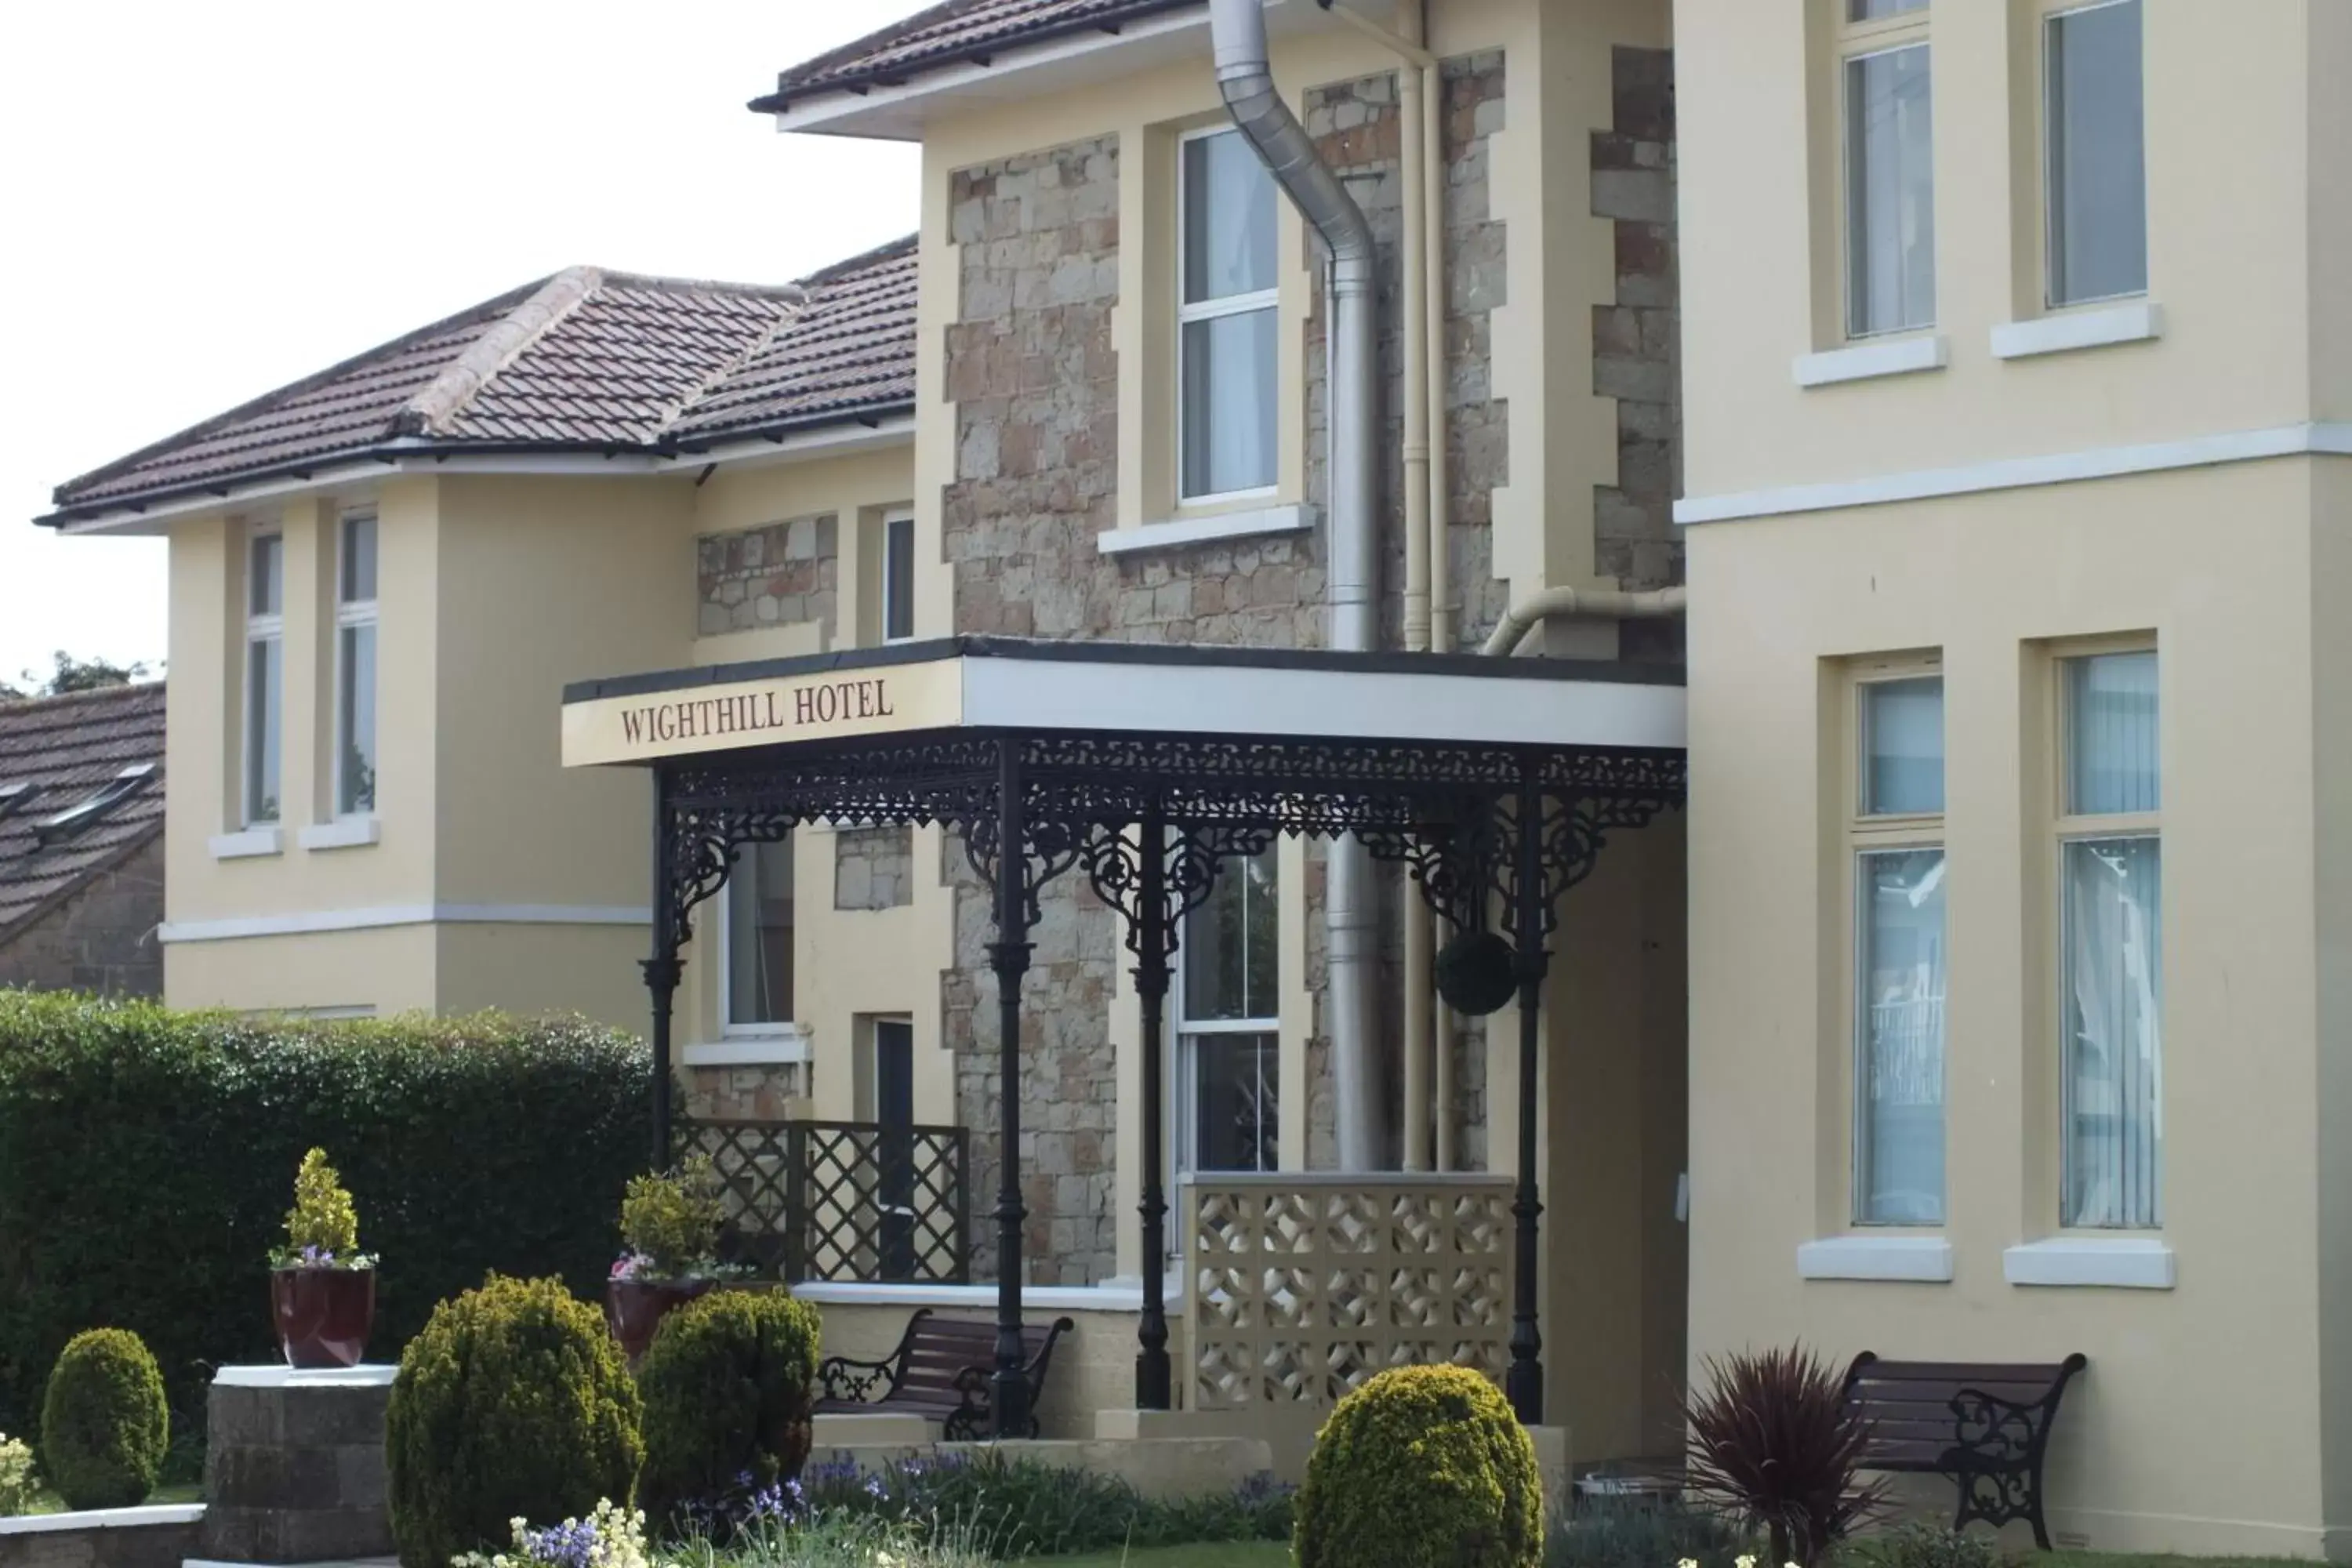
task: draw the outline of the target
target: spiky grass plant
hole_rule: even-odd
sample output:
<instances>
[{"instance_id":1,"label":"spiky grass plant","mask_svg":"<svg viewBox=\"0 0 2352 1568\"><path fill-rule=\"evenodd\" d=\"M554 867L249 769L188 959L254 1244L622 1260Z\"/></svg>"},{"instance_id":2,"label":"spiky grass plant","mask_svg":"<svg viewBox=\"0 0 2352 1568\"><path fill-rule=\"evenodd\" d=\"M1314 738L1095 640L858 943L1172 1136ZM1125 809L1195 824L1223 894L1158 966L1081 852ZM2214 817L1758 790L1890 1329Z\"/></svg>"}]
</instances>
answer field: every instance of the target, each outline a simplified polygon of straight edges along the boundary
<instances>
[{"instance_id":1,"label":"spiky grass plant","mask_svg":"<svg viewBox=\"0 0 2352 1568\"><path fill-rule=\"evenodd\" d=\"M1884 1510L1884 1483L1858 1478L1868 1437L1867 1422L1846 1399L1843 1373L1803 1346L1706 1358L1703 1364L1703 1388L1686 1401L1688 1489L1769 1540L1770 1562L1815 1568L1843 1539Z\"/></svg>"}]
</instances>

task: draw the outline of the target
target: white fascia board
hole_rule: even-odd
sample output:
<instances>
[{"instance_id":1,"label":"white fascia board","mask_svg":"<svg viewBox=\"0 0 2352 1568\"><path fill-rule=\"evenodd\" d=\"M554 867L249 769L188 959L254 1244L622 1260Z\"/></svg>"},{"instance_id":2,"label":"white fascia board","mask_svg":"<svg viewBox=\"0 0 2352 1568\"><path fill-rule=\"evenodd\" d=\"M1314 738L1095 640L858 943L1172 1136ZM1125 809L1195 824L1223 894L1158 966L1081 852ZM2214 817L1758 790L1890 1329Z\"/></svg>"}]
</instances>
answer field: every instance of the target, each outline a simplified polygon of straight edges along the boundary
<instances>
[{"instance_id":1,"label":"white fascia board","mask_svg":"<svg viewBox=\"0 0 2352 1568\"><path fill-rule=\"evenodd\" d=\"M1687 745L1685 690L1682 686L1637 682L1289 668L1194 663L1148 664L977 658L965 660L964 723L977 728L1023 727L1360 739L1370 726L1383 738L1453 742L1681 749Z\"/></svg>"},{"instance_id":2,"label":"white fascia board","mask_svg":"<svg viewBox=\"0 0 2352 1568\"><path fill-rule=\"evenodd\" d=\"M2177 1266L2172 1247L2158 1239L2144 1238L2059 1237L2009 1247L2003 1253L2003 1278L2015 1286L2107 1288L2170 1290L2176 1286Z\"/></svg>"},{"instance_id":3,"label":"white fascia board","mask_svg":"<svg viewBox=\"0 0 2352 1568\"><path fill-rule=\"evenodd\" d=\"M760 438L731 441L705 452L681 454L660 460L657 471L668 473L697 473L713 464L727 468L754 468L827 458L852 452L911 444L915 435L915 416L908 414L883 419L871 426L850 422L788 434L777 440Z\"/></svg>"},{"instance_id":4,"label":"white fascia board","mask_svg":"<svg viewBox=\"0 0 2352 1568\"><path fill-rule=\"evenodd\" d=\"M1948 1239L1936 1237L1896 1237L1840 1236L1801 1243L1797 1250L1798 1273L1803 1279L1931 1283L1948 1283L1953 1278L1953 1250Z\"/></svg>"}]
</instances>

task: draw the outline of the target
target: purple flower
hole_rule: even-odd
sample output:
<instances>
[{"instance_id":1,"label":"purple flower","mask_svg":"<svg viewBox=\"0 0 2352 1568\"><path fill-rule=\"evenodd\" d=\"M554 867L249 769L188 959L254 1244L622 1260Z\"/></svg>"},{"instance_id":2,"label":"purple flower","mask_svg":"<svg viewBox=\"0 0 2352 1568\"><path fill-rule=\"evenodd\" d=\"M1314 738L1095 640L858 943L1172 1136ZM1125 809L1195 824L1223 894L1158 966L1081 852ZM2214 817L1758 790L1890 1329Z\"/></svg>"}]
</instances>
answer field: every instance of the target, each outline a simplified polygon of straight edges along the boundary
<instances>
[{"instance_id":1,"label":"purple flower","mask_svg":"<svg viewBox=\"0 0 2352 1568\"><path fill-rule=\"evenodd\" d=\"M562 1524L525 1532L523 1547L534 1562L554 1568L589 1568L599 1543L593 1521L573 1521Z\"/></svg>"}]
</instances>

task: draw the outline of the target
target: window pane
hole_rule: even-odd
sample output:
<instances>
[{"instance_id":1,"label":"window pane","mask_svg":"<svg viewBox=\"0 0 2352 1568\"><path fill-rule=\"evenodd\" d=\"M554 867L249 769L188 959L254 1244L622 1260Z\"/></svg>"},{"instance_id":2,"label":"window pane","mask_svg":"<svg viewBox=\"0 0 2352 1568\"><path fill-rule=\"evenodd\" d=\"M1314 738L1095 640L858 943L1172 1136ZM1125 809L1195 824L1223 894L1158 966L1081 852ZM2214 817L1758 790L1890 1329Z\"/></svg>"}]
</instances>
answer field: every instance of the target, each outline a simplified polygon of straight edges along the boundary
<instances>
[{"instance_id":1,"label":"window pane","mask_svg":"<svg viewBox=\"0 0 2352 1568\"><path fill-rule=\"evenodd\" d=\"M1854 337L1933 325L1936 311L1930 49L1924 44L1847 61L1847 152L1850 331Z\"/></svg>"},{"instance_id":2,"label":"window pane","mask_svg":"<svg viewBox=\"0 0 2352 1568\"><path fill-rule=\"evenodd\" d=\"M1278 1014L1278 865L1276 848L1270 847L1256 858L1225 860L1207 900L1188 917L1181 939L1183 974L1182 1016L1189 1021L1202 1022L1274 1018Z\"/></svg>"},{"instance_id":3,"label":"window pane","mask_svg":"<svg viewBox=\"0 0 2352 1568\"><path fill-rule=\"evenodd\" d=\"M884 574L884 637L894 641L914 636L913 597L914 590L914 521L910 516L890 519L886 522Z\"/></svg>"},{"instance_id":4,"label":"window pane","mask_svg":"<svg viewBox=\"0 0 2352 1568\"><path fill-rule=\"evenodd\" d=\"M2160 808L2157 655L2152 651L2069 659L2065 666L2067 774L2067 814L2075 816L2152 812Z\"/></svg>"},{"instance_id":5,"label":"window pane","mask_svg":"<svg viewBox=\"0 0 2352 1568\"><path fill-rule=\"evenodd\" d=\"M343 520L341 588L341 600L347 604L369 603L377 599L377 520L372 514L350 517Z\"/></svg>"},{"instance_id":6,"label":"window pane","mask_svg":"<svg viewBox=\"0 0 2352 1568\"><path fill-rule=\"evenodd\" d=\"M1861 980L1856 1152L1856 1221L1865 1224L1939 1225L1944 1220L1945 860L1940 848L1864 854L1860 858L1857 972Z\"/></svg>"},{"instance_id":7,"label":"window pane","mask_svg":"<svg viewBox=\"0 0 2352 1568\"><path fill-rule=\"evenodd\" d=\"M1276 190L1269 173L1237 132L1228 132L1183 142L1184 302L1189 304L1276 288Z\"/></svg>"},{"instance_id":8,"label":"window pane","mask_svg":"<svg viewBox=\"0 0 2352 1568\"><path fill-rule=\"evenodd\" d=\"M1193 1113L1192 1168L1197 1171L1269 1171L1278 1167L1278 1042L1274 1035L1201 1035L1191 1039L1193 1076L1191 1087Z\"/></svg>"},{"instance_id":9,"label":"window pane","mask_svg":"<svg viewBox=\"0 0 2352 1568\"><path fill-rule=\"evenodd\" d=\"M1930 0L1851 0L1849 14L1851 19L1858 21L1873 20L1927 9Z\"/></svg>"},{"instance_id":10,"label":"window pane","mask_svg":"<svg viewBox=\"0 0 2352 1568\"><path fill-rule=\"evenodd\" d=\"M1182 433L1182 487L1186 498L1265 488L1276 482L1276 311L1267 309L1188 322L1181 329Z\"/></svg>"},{"instance_id":11,"label":"window pane","mask_svg":"<svg viewBox=\"0 0 2352 1568\"><path fill-rule=\"evenodd\" d=\"M260 638L248 643L245 816L248 823L274 823L279 819L279 784L282 723L282 663L280 645L277 638Z\"/></svg>"},{"instance_id":12,"label":"window pane","mask_svg":"<svg viewBox=\"0 0 2352 1568\"><path fill-rule=\"evenodd\" d=\"M747 845L738 853L726 889L727 989L725 1023L730 1026L785 1023L793 1019L793 850L791 838L773 843Z\"/></svg>"},{"instance_id":13,"label":"window pane","mask_svg":"<svg viewBox=\"0 0 2352 1568\"><path fill-rule=\"evenodd\" d=\"M1938 678L1867 683L1861 688L1862 814L1897 815L1938 813L1944 809L1943 681Z\"/></svg>"},{"instance_id":14,"label":"window pane","mask_svg":"<svg viewBox=\"0 0 2352 1568\"><path fill-rule=\"evenodd\" d=\"M254 616L275 616L282 613L282 536L274 533L252 535L249 548L248 613Z\"/></svg>"},{"instance_id":15,"label":"window pane","mask_svg":"<svg viewBox=\"0 0 2352 1568\"><path fill-rule=\"evenodd\" d=\"M2162 1224L2161 926L2160 843L2155 837L2070 842L2063 847L2063 968L2064 1130L2063 1223L2073 1226L2154 1229Z\"/></svg>"},{"instance_id":16,"label":"window pane","mask_svg":"<svg viewBox=\"0 0 2352 1568\"><path fill-rule=\"evenodd\" d=\"M2062 304L2141 293L2147 288L2141 15L2139 0L2051 17L2047 25L2048 157L2047 193L2052 304Z\"/></svg>"},{"instance_id":17,"label":"window pane","mask_svg":"<svg viewBox=\"0 0 2352 1568\"><path fill-rule=\"evenodd\" d=\"M345 814L370 812L375 805L377 648L377 628L373 623L342 627L339 653L338 729L340 750L338 764L338 812Z\"/></svg>"}]
</instances>

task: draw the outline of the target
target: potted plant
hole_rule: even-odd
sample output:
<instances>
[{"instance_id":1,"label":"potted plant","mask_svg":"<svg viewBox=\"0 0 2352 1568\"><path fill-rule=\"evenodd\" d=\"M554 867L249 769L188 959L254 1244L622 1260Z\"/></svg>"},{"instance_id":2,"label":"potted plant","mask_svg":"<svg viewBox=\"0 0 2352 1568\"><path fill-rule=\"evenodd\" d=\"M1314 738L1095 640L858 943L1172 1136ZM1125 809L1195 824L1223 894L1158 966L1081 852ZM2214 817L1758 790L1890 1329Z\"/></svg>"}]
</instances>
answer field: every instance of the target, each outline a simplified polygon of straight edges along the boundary
<instances>
[{"instance_id":1,"label":"potted plant","mask_svg":"<svg viewBox=\"0 0 2352 1568\"><path fill-rule=\"evenodd\" d=\"M338 1368L357 1365L364 1350L374 1311L375 1258L358 1250L356 1213L352 1200L322 1149L311 1148L304 1156L296 1176L294 1206L286 1216L287 1242L272 1253L271 1301L276 1328L288 1363L296 1368Z\"/></svg>"},{"instance_id":2,"label":"potted plant","mask_svg":"<svg viewBox=\"0 0 2352 1568\"><path fill-rule=\"evenodd\" d=\"M630 1180L620 1214L625 1250L610 1269L605 1303L607 1322L633 1367L649 1346L664 1315L677 1306L706 1292L736 1270L719 1263L718 1250L723 1211L723 1188L709 1158L698 1153L671 1172L644 1174Z\"/></svg>"}]
</instances>

